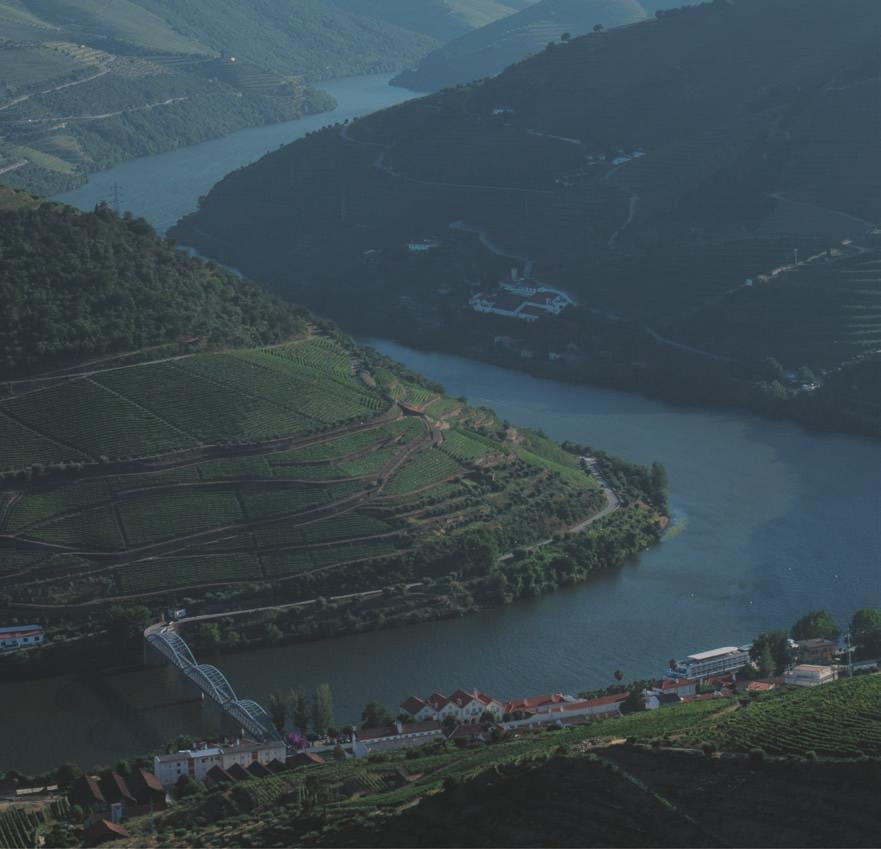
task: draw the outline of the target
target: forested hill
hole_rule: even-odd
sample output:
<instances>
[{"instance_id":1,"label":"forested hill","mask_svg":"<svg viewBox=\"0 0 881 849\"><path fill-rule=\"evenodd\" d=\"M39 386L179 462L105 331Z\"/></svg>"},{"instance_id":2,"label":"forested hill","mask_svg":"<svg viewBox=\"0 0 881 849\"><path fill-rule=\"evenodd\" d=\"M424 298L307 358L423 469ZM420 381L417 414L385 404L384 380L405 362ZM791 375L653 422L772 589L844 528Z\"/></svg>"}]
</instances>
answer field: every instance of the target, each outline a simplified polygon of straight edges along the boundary
<instances>
[{"instance_id":1,"label":"forested hill","mask_svg":"<svg viewBox=\"0 0 881 849\"><path fill-rule=\"evenodd\" d=\"M611 27L634 22L647 17L644 5L636 0L543 0L517 14L503 18L463 35L431 52L420 60L416 67L402 72L392 83L418 91L435 91L444 87L496 75L508 66L542 50L548 43L558 41L564 34L567 38L585 34L595 27Z\"/></svg>"},{"instance_id":2,"label":"forested hill","mask_svg":"<svg viewBox=\"0 0 881 849\"><path fill-rule=\"evenodd\" d=\"M296 299L345 323L408 341L450 348L565 379L586 380L680 398L739 404L776 413L843 364L881 349L881 280L876 245L867 239L881 221L881 56L881 5L873 0L737 0L674 9L642 22L559 42L493 78L441 92L297 142L224 179L176 232L183 241L292 293ZM468 306L471 297L509 272L512 262L572 294L583 306L535 323L475 314ZM428 238L441 244L437 251L407 252L408 241Z\"/></svg>"},{"instance_id":3,"label":"forested hill","mask_svg":"<svg viewBox=\"0 0 881 849\"><path fill-rule=\"evenodd\" d=\"M0 378L71 364L79 360L169 343L240 345L271 344L304 331L303 312L273 299L257 286L185 254L158 236L143 219L121 218L105 207L88 214L60 204L46 203L0 188L0 355Z\"/></svg>"}]
</instances>

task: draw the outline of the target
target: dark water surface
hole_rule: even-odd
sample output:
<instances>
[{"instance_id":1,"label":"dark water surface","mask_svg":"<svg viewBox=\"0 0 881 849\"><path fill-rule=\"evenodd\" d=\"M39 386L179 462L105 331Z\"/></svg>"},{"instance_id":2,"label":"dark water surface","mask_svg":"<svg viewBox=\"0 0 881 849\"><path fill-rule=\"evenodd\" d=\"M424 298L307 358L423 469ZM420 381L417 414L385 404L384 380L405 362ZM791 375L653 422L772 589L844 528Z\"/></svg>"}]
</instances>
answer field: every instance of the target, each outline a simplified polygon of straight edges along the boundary
<instances>
[{"instance_id":1,"label":"dark water surface","mask_svg":"<svg viewBox=\"0 0 881 849\"><path fill-rule=\"evenodd\" d=\"M511 422L540 427L552 437L588 443L642 463L660 459L668 469L676 524L667 541L617 572L600 576L584 585L461 620L432 623L336 640L224 656L217 661L240 695L263 700L272 689L331 683L340 723L356 720L364 703L376 698L393 708L408 694L475 686L501 697L606 685L619 667L628 679L662 672L668 658L721 645L745 642L762 628L787 627L804 611L825 606L844 622L858 606L881 606L881 443L847 437L809 434L794 426L737 414L679 408L625 393L543 380L448 355L420 353L389 342L374 341L375 346L477 404L490 405ZM154 748L181 732L197 733L211 725L197 704L180 704L177 677L170 669L145 669L83 681L63 677L0 687L4 721L0 732L0 771L13 767L37 770L71 759L87 765ZM124 164L77 193L76 202L89 207L103 187L118 179L126 193L127 206L162 228L171 225L217 177L299 132L266 127L175 153ZM367 109L385 105L381 78L339 83L356 100L362 83ZM346 102L337 89L342 114L355 114L360 102ZM298 123L325 124L328 115ZM223 156L223 165L205 160Z\"/></svg>"}]
</instances>

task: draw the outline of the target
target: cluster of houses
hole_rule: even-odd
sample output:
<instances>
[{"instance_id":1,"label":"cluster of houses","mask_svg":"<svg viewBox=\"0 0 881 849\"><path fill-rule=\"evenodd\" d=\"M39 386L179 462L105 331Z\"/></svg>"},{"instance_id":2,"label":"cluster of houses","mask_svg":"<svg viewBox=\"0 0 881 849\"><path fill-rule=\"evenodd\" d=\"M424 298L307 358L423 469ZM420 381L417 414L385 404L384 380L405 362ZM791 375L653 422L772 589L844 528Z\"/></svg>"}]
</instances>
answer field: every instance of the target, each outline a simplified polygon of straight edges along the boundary
<instances>
[{"instance_id":1,"label":"cluster of houses","mask_svg":"<svg viewBox=\"0 0 881 849\"><path fill-rule=\"evenodd\" d=\"M526 279L520 279L516 268L512 273L511 280L500 283L496 289L488 292L478 292L470 298L469 303L472 309L477 313L491 314L533 322L543 317L558 316L566 309L575 305L574 299L563 291Z\"/></svg>"},{"instance_id":2,"label":"cluster of houses","mask_svg":"<svg viewBox=\"0 0 881 849\"><path fill-rule=\"evenodd\" d=\"M143 815L163 809L166 804L166 791L153 773L136 767L125 775L110 769L98 775L82 775L73 782L68 793L69 803L81 807L84 817L84 842L88 845L94 845L130 836L121 823L123 818Z\"/></svg>"},{"instance_id":3,"label":"cluster of houses","mask_svg":"<svg viewBox=\"0 0 881 849\"><path fill-rule=\"evenodd\" d=\"M583 699L560 693L548 694L503 702L478 690L467 691L459 689L448 695L434 693L426 698L411 695L400 706L401 714L397 721L387 726L369 729L356 729L352 736L352 752L359 759L374 754L420 747L436 741L450 740L456 743L487 742L492 738L518 731L552 725L559 726L574 725L618 715L628 693L609 695L591 699Z\"/></svg>"}]
</instances>

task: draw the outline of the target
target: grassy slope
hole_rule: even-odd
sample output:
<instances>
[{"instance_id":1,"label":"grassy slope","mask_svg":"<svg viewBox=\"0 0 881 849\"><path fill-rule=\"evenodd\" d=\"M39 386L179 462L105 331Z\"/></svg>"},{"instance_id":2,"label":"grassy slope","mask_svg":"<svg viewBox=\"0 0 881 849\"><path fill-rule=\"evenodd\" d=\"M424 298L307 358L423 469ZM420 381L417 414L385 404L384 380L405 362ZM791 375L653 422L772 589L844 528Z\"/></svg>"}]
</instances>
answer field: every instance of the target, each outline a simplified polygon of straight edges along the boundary
<instances>
[{"instance_id":1,"label":"grassy slope","mask_svg":"<svg viewBox=\"0 0 881 849\"><path fill-rule=\"evenodd\" d=\"M542 1L516 14L490 23L472 32L463 35L422 58L416 67L399 75L394 83L420 91L435 91L444 87L496 75L508 66L542 50L548 42L558 40L562 34L568 32L574 37L587 33L597 24L609 27L635 22L645 17L645 10L636 0L548 0Z\"/></svg>"}]
</instances>

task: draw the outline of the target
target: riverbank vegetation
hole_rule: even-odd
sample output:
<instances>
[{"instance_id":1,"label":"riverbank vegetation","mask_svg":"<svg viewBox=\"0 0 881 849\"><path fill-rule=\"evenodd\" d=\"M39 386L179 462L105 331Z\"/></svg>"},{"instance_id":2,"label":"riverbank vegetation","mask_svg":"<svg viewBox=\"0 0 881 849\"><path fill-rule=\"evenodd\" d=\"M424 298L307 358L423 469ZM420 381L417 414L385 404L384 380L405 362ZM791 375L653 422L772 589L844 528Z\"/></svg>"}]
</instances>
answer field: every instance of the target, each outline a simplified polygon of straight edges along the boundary
<instances>
[{"instance_id":1,"label":"riverbank vegetation","mask_svg":"<svg viewBox=\"0 0 881 849\"><path fill-rule=\"evenodd\" d=\"M4 659L4 666L35 673L113 642L105 610L136 619L183 607L223 622L223 639L208 650L309 639L467 613L583 580L598 569L612 568L660 538L666 504L661 476L603 456L596 461L621 492L611 493L576 450L501 420L489 409L472 407L376 352L359 348L336 328L271 298L252 285L175 249L139 220L118 217L107 208L84 214L56 204L5 212L2 250L11 259L2 286L12 307L0 329L7 376L0 402L0 606L11 621L34 620L48 624L49 646ZM212 638L212 628L195 630L196 648ZM118 639L122 654L131 640ZM41 375L14 378L27 370Z\"/></svg>"},{"instance_id":2,"label":"riverbank vegetation","mask_svg":"<svg viewBox=\"0 0 881 849\"><path fill-rule=\"evenodd\" d=\"M296 142L221 180L198 211L173 231L183 241L265 280L279 291L359 332L385 336L425 349L450 351L557 379L619 387L681 402L745 408L769 416L793 418L812 427L881 435L878 371L879 220L878 77L873 33L881 23L877 3L853 0L844 16L835 4L749 1L690 6L632 26L614 28L559 43L489 79L445 90ZM495 288L514 266L570 293L579 305L533 322L472 311L469 298ZM340 188L323 177L329 172L345 174L348 201L341 219ZM717 62L733 43L748 61ZM432 250L410 251L410 241L433 238ZM293 243L284 236L293 222L299 237Z\"/></svg>"}]
</instances>

